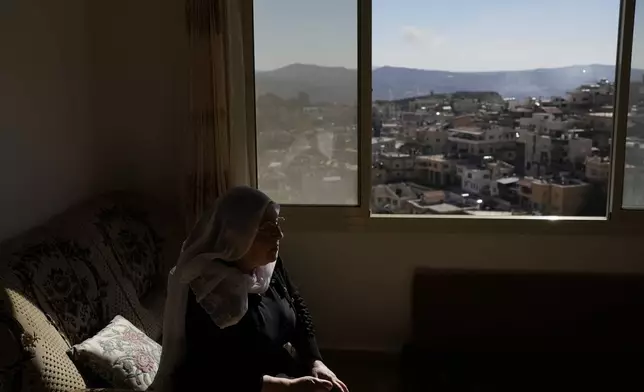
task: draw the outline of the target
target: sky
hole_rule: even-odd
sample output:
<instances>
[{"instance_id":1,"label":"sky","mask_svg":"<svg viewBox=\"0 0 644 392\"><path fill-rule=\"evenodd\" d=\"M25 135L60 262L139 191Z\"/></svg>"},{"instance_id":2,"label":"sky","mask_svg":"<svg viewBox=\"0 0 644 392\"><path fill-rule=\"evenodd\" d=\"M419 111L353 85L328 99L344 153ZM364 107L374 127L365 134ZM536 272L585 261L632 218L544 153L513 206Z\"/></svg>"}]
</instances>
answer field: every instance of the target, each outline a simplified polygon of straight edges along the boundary
<instances>
[{"instance_id":1,"label":"sky","mask_svg":"<svg viewBox=\"0 0 644 392\"><path fill-rule=\"evenodd\" d=\"M372 39L373 65L456 71L484 71L517 70L591 64L615 64L618 30L619 0L397 0L372 0ZM255 0L255 41L256 69L269 70L296 63L357 68L357 0ZM644 6L640 6L638 11L633 66L644 67Z\"/></svg>"}]
</instances>

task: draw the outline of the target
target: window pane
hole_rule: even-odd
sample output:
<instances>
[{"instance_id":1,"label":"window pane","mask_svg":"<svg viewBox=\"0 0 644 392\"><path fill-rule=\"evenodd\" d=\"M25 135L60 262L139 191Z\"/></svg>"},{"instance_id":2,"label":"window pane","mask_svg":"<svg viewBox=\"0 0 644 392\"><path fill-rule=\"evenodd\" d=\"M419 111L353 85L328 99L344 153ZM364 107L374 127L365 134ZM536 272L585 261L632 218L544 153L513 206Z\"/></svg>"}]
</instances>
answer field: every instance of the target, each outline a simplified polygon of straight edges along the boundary
<instances>
[{"instance_id":1,"label":"window pane","mask_svg":"<svg viewBox=\"0 0 644 392\"><path fill-rule=\"evenodd\" d=\"M544 0L540 2L456 0L439 4L412 0L373 0L373 115L371 208L373 213L422 214L452 214L478 216L533 215L606 216L613 116L615 67L620 1L616 0Z\"/></svg>"},{"instance_id":2,"label":"window pane","mask_svg":"<svg viewBox=\"0 0 644 392\"><path fill-rule=\"evenodd\" d=\"M636 3L635 25L633 43L630 94L630 110L627 133L625 160L623 207L629 209L644 209L644 203L644 25L644 7Z\"/></svg>"},{"instance_id":3,"label":"window pane","mask_svg":"<svg viewBox=\"0 0 644 392\"><path fill-rule=\"evenodd\" d=\"M254 4L258 177L259 188L276 201L283 204L358 205L357 95L357 1L341 0L255 0Z\"/></svg>"}]
</instances>

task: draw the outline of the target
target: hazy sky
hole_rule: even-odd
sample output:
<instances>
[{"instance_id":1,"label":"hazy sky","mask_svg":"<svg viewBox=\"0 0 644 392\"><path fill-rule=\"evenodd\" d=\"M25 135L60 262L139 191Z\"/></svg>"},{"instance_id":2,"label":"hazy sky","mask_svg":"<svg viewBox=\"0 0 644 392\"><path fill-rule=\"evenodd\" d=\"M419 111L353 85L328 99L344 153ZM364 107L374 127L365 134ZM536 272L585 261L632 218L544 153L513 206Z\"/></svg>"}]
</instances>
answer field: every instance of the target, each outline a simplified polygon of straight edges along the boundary
<instances>
[{"instance_id":1,"label":"hazy sky","mask_svg":"<svg viewBox=\"0 0 644 392\"><path fill-rule=\"evenodd\" d=\"M414 68L462 71L511 70L586 64L615 64L619 6L619 0L387 0L373 0L373 66L389 65ZM294 63L300 63L357 68L357 2L353 0L255 0L256 67L261 70L268 70ZM643 25L641 42L636 37L634 66L644 67L644 36ZM636 24L644 25L644 7L640 6L642 16Z\"/></svg>"}]
</instances>

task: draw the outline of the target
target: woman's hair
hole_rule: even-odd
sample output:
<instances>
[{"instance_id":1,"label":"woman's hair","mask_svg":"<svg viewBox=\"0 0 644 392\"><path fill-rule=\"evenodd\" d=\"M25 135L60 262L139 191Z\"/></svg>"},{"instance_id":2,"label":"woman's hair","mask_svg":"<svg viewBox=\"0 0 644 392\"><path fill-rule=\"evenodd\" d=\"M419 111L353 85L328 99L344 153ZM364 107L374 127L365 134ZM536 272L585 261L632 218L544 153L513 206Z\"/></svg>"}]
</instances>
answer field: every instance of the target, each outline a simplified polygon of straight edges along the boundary
<instances>
[{"instance_id":1,"label":"woman's hair","mask_svg":"<svg viewBox=\"0 0 644 392\"><path fill-rule=\"evenodd\" d=\"M274 204L268 196L256 189L244 186L231 189L215 201L213 207L203 214L184 243L177 267L183 281L190 281L200 274L204 263L209 260L220 259L226 261L235 261L241 259L248 251L254 241L258 226L268 206Z\"/></svg>"}]
</instances>

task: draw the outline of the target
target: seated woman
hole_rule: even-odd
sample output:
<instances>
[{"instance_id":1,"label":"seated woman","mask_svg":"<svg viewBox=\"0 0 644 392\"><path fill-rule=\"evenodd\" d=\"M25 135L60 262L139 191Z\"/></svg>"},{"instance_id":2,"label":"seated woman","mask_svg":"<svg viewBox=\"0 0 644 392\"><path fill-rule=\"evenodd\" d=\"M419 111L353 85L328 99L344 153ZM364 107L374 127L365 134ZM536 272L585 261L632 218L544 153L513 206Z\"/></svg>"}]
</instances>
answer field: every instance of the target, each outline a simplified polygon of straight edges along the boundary
<instances>
[{"instance_id":1,"label":"seated woman","mask_svg":"<svg viewBox=\"0 0 644 392\"><path fill-rule=\"evenodd\" d=\"M213 208L201 218L184 244L177 264L170 273L164 323L163 350L161 364L151 390L248 392L295 391L348 391L347 387L324 365L317 345L309 312L278 256L279 243L283 236L280 225L279 206L258 190L247 187L236 187L217 200Z\"/></svg>"}]
</instances>

